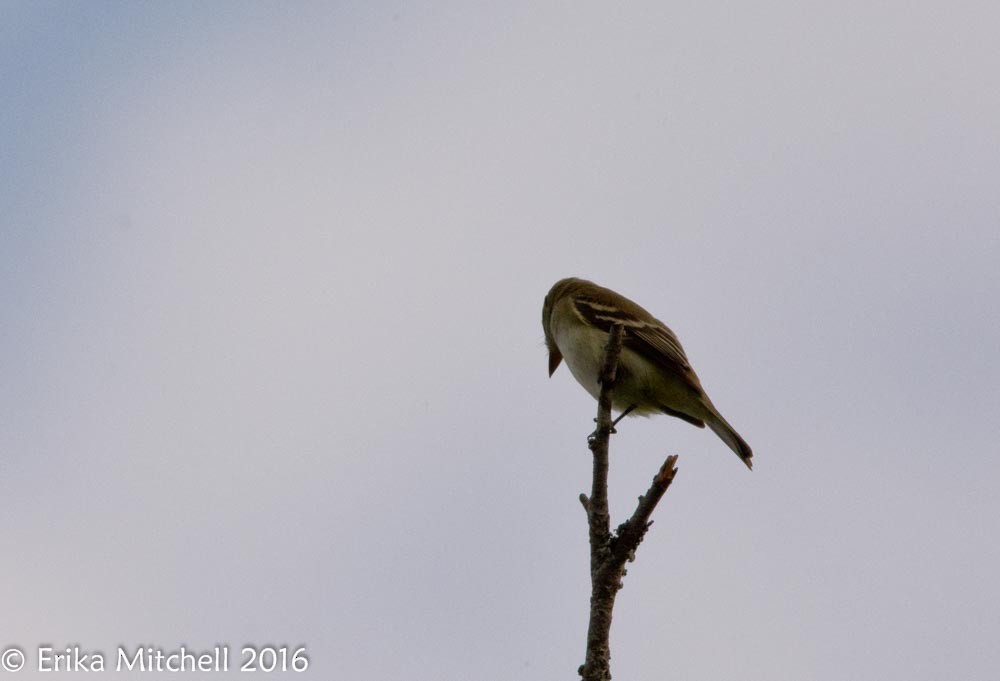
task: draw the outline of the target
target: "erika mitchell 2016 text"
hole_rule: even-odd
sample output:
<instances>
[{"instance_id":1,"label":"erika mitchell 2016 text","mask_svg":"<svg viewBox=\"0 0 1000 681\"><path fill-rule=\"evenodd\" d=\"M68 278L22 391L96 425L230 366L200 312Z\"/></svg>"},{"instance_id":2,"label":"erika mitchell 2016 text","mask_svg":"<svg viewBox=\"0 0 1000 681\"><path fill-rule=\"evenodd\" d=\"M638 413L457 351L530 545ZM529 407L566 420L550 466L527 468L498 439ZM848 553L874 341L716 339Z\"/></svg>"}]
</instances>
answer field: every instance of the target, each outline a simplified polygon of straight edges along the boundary
<instances>
[{"instance_id":1,"label":"erika mitchell 2016 text","mask_svg":"<svg viewBox=\"0 0 1000 681\"><path fill-rule=\"evenodd\" d=\"M112 668L116 671L193 672L225 672L229 670L229 647L218 645L208 651L191 652L183 645L177 650L168 651L150 646L146 647L138 646L133 650L123 647L117 648ZM98 651L87 651L75 645L61 650L41 645L38 649L38 671L47 672L54 671L93 672L106 671L109 667L105 654Z\"/></svg>"}]
</instances>

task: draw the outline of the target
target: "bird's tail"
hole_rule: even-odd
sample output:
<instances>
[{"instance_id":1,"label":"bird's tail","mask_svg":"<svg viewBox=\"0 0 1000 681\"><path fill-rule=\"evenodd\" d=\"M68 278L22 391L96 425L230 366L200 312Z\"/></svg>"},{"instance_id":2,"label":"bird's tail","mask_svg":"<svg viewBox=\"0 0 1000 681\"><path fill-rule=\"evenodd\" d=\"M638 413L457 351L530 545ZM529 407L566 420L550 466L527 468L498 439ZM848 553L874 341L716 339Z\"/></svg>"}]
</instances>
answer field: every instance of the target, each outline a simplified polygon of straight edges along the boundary
<instances>
[{"instance_id":1,"label":"bird's tail","mask_svg":"<svg viewBox=\"0 0 1000 681\"><path fill-rule=\"evenodd\" d=\"M735 430L722 416L715 412L711 418L705 418L706 422L709 427L738 455L748 468L752 470L752 451L750 447Z\"/></svg>"}]
</instances>

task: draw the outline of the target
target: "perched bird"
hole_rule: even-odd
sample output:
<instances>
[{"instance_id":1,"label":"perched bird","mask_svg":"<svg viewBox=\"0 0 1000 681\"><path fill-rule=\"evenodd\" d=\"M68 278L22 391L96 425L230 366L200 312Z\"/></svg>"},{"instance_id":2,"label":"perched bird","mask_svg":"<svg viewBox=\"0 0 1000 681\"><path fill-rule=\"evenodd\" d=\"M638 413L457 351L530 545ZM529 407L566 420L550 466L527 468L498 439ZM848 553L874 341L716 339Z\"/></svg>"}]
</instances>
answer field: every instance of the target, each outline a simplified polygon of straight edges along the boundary
<instances>
[{"instance_id":1,"label":"perched bird","mask_svg":"<svg viewBox=\"0 0 1000 681\"><path fill-rule=\"evenodd\" d=\"M611 407L621 412L615 423L628 414L647 415L664 412L702 428L707 424L752 470L752 452L749 446L722 416L708 397L674 333L645 309L616 292L579 278L566 278L555 283L544 299L542 322L549 359L549 376L553 374L563 359L578 382L597 400L600 393L599 377L611 326L620 323L625 331Z\"/></svg>"}]
</instances>

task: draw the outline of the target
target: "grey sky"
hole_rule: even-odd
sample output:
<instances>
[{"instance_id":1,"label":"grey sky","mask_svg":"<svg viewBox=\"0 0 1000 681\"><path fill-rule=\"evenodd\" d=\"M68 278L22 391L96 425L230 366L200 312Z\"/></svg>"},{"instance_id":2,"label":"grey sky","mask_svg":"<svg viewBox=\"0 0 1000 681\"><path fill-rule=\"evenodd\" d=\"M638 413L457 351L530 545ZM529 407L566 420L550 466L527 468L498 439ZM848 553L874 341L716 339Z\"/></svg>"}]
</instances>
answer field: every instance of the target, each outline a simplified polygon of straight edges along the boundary
<instances>
[{"instance_id":1,"label":"grey sky","mask_svg":"<svg viewBox=\"0 0 1000 681\"><path fill-rule=\"evenodd\" d=\"M0 646L72 645L112 652L116 646L307 645L316 679L571 679L583 659L588 591L586 524L576 496L588 487L593 401L563 368L548 380L539 314L544 294L557 278L582 275L634 298L675 329L713 400L756 452L751 474L714 435L670 418L628 420L611 444L612 520L622 520L668 453L680 454L679 471L619 595L612 635L614 678L707 680L988 679L1000 677L1000 504L997 500L1000 308L1000 11L994 3L598 3L264 4L3 3L0 11L0 542L5 548L0 593Z\"/></svg>"}]
</instances>

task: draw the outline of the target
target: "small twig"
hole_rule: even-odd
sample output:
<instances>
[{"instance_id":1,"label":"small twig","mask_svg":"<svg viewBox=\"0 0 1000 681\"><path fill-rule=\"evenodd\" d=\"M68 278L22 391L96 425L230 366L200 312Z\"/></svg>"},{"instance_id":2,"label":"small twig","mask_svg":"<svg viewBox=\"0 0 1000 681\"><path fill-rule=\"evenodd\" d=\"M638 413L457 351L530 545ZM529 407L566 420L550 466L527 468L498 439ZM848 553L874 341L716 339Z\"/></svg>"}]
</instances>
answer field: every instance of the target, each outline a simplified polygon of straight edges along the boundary
<instances>
[{"instance_id":1,"label":"small twig","mask_svg":"<svg viewBox=\"0 0 1000 681\"><path fill-rule=\"evenodd\" d=\"M639 502L632 516L617 528L613 552L615 561L624 564L625 561L634 559L634 553L652 522L650 518L654 509L672 482L677 472L676 463L678 455L670 455L666 460L654 478L649 489L646 494L639 498Z\"/></svg>"},{"instance_id":2,"label":"small twig","mask_svg":"<svg viewBox=\"0 0 1000 681\"><path fill-rule=\"evenodd\" d=\"M603 368L600 375L601 391L598 401L597 428L589 439L589 445L594 457L592 494L589 499L581 493L580 500L588 514L590 534L592 591L585 663L578 669L583 681L610 681L610 628L615 598L622 585L626 562L634 559L635 552L651 523L651 514L676 475L676 455L669 456L656 475L647 493L639 499L637 507L630 518L611 535L607 491L609 438L614 431L611 416L612 396L625 329L620 324L611 327Z\"/></svg>"}]
</instances>

